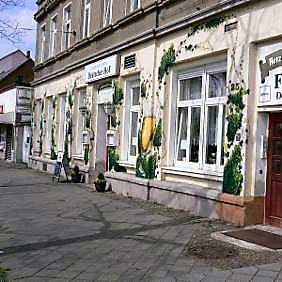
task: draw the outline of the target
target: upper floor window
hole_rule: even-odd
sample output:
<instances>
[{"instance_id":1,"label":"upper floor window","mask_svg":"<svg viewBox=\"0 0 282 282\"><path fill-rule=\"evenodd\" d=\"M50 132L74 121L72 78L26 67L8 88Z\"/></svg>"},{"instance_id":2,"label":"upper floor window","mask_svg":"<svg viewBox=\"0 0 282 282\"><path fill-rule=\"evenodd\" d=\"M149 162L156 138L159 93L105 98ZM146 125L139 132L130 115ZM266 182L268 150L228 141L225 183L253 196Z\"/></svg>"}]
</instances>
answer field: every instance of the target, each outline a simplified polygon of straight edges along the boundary
<instances>
[{"instance_id":1,"label":"upper floor window","mask_svg":"<svg viewBox=\"0 0 282 282\"><path fill-rule=\"evenodd\" d=\"M64 8L63 13L63 24L62 28L63 32L62 41L62 49L66 49L70 47L71 35L71 4L70 4Z\"/></svg>"},{"instance_id":2,"label":"upper floor window","mask_svg":"<svg viewBox=\"0 0 282 282\"><path fill-rule=\"evenodd\" d=\"M111 24L112 20L112 11L113 1L111 0L104 0L104 6L103 23L103 27L107 26L107 25Z\"/></svg>"},{"instance_id":3,"label":"upper floor window","mask_svg":"<svg viewBox=\"0 0 282 282\"><path fill-rule=\"evenodd\" d=\"M49 53L50 57L54 56L56 54L57 44L57 16L55 16L51 18L50 27L50 51Z\"/></svg>"},{"instance_id":4,"label":"upper floor window","mask_svg":"<svg viewBox=\"0 0 282 282\"><path fill-rule=\"evenodd\" d=\"M130 0L130 12L134 11L140 8L140 0Z\"/></svg>"},{"instance_id":5,"label":"upper floor window","mask_svg":"<svg viewBox=\"0 0 282 282\"><path fill-rule=\"evenodd\" d=\"M45 57L45 50L46 34L46 27L44 24L42 27L41 25L40 34L40 45L39 50L40 48L39 53L39 62L42 63L44 61Z\"/></svg>"},{"instance_id":6,"label":"upper floor window","mask_svg":"<svg viewBox=\"0 0 282 282\"><path fill-rule=\"evenodd\" d=\"M91 4L91 0L84 0L84 4L83 21L83 38L89 37L90 33L90 18Z\"/></svg>"},{"instance_id":7,"label":"upper floor window","mask_svg":"<svg viewBox=\"0 0 282 282\"><path fill-rule=\"evenodd\" d=\"M208 172L209 171L222 172L224 157L223 152L225 123L226 99L226 72L224 63L212 66L207 66L203 68L179 74L177 80L178 96L176 106L176 114L174 118L176 121L175 137L174 142L175 150L174 163L175 165Z\"/></svg>"}]
</instances>

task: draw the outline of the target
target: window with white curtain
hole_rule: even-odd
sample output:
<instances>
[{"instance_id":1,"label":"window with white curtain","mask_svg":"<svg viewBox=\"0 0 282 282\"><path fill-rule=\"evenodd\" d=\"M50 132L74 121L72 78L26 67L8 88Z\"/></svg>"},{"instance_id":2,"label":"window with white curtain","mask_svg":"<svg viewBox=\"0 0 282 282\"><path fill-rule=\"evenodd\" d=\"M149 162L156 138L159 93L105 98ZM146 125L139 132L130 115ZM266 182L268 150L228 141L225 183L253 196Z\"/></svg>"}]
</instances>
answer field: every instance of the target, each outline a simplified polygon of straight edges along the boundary
<instances>
[{"instance_id":1,"label":"window with white curtain","mask_svg":"<svg viewBox=\"0 0 282 282\"><path fill-rule=\"evenodd\" d=\"M63 22L62 29L63 33L62 38L62 50L67 49L70 47L71 39L71 4L69 4L64 8L63 13Z\"/></svg>"},{"instance_id":2,"label":"window with white curtain","mask_svg":"<svg viewBox=\"0 0 282 282\"><path fill-rule=\"evenodd\" d=\"M39 58L39 62L42 63L44 61L45 57L45 52L46 36L46 26L45 24L41 26L40 31L40 43Z\"/></svg>"},{"instance_id":3,"label":"window with white curtain","mask_svg":"<svg viewBox=\"0 0 282 282\"><path fill-rule=\"evenodd\" d=\"M90 33L90 22L91 6L91 0L84 0L84 4L83 19L83 38L89 37Z\"/></svg>"},{"instance_id":4,"label":"window with white curtain","mask_svg":"<svg viewBox=\"0 0 282 282\"><path fill-rule=\"evenodd\" d=\"M50 47L49 56L52 57L56 55L57 43L57 16L55 16L51 18L50 27Z\"/></svg>"},{"instance_id":5,"label":"window with white curtain","mask_svg":"<svg viewBox=\"0 0 282 282\"><path fill-rule=\"evenodd\" d=\"M209 65L197 70L180 73L177 79L177 87L178 91L176 107L177 107L176 124L175 150L174 165L206 171L221 171L223 164L223 146L225 130L226 86L226 74L225 63L216 65Z\"/></svg>"},{"instance_id":6,"label":"window with white curtain","mask_svg":"<svg viewBox=\"0 0 282 282\"><path fill-rule=\"evenodd\" d=\"M131 79L126 82L125 112L125 116L124 120L127 121L124 125L124 152L123 156L127 161L131 162L135 162L137 154L138 146L138 132L139 128L140 106L140 79Z\"/></svg>"},{"instance_id":7,"label":"window with white curtain","mask_svg":"<svg viewBox=\"0 0 282 282\"><path fill-rule=\"evenodd\" d=\"M113 0L104 0L104 5L103 22L103 27L105 27L112 23L112 12Z\"/></svg>"}]
</instances>

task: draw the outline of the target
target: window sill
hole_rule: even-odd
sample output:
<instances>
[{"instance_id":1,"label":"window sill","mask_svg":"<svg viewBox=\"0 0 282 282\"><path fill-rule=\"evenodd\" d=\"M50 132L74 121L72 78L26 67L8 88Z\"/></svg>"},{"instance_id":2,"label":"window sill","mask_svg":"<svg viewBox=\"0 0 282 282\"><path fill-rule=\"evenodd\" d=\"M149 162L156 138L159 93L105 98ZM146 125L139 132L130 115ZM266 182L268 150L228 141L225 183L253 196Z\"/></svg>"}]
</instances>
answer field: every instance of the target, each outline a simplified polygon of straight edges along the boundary
<instances>
[{"instance_id":1,"label":"window sill","mask_svg":"<svg viewBox=\"0 0 282 282\"><path fill-rule=\"evenodd\" d=\"M119 163L118 164L122 166L130 168L134 168L135 170L136 166L135 161L134 163L132 162L127 161L129 160L121 160L117 162Z\"/></svg>"},{"instance_id":2,"label":"window sill","mask_svg":"<svg viewBox=\"0 0 282 282\"><path fill-rule=\"evenodd\" d=\"M81 155L73 155L73 157L76 161L77 160L83 161L84 159L85 158Z\"/></svg>"},{"instance_id":3,"label":"window sill","mask_svg":"<svg viewBox=\"0 0 282 282\"><path fill-rule=\"evenodd\" d=\"M196 169L186 168L188 167L182 167L168 166L166 167L162 167L162 172L170 174L186 176L191 177L204 179L217 181L222 182L223 180L223 172L209 171L204 171Z\"/></svg>"}]
</instances>

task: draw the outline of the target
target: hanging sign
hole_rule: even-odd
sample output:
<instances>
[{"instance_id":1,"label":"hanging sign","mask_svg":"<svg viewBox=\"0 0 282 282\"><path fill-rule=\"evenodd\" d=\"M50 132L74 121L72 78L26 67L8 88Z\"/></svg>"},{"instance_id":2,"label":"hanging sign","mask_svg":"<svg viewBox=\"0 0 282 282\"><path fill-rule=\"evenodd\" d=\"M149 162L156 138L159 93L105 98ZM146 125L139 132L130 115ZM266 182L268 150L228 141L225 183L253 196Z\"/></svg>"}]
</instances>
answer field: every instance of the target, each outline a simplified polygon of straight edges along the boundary
<instances>
[{"instance_id":1,"label":"hanging sign","mask_svg":"<svg viewBox=\"0 0 282 282\"><path fill-rule=\"evenodd\" d=\"M118 63L118 55L114 55L101 60L100 60L85 67L86 78L86 83L88 83L92 82L119 74Z\"/></svg>"},{"instance_id":2,"label":"hanging sign","mask_svg":"<svg viewBox=\"0 0 282 282\"><path fill-rule=\"evenodd\" d=\"M259 50L260 57L259 55L259 71L260 73L258 79L259 80L258 105L277 105L282 104L282 45L267 46L263 47Z\"/></svg>"}]
</instances>

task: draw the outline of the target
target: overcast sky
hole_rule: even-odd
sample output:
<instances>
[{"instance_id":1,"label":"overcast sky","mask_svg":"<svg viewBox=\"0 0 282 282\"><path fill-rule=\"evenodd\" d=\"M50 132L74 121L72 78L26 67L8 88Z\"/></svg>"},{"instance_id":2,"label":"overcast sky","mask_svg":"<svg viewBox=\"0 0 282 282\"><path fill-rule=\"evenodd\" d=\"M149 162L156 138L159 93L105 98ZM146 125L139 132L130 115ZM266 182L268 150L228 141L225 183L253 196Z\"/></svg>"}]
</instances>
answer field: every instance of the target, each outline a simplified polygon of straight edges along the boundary
<instances>
[{"instance_id":1,"label":"overcast sky","mask_svg":"<svg viewBox=\"0 0 282 282\"><path fill-rule=\"evenodd\" d=\"M15 8L3 11L4 15L0 13L0 18L5 18L9 17L11 19L15 22L17 22L20 27L30 28L34 29L36 28L36 24L33 18L33 16L36 10L36 3L35 5L36 0L23 0L25 6L21 8ZM9 53L15 50L19 49L25 52L30 49L33 59L35 56L35 42L36 38L35 34L35 30L31 31L24 31L21 42L16 44L15 45L8 41L0 38L0 58Z\"/></svg>"}]
</instances>

